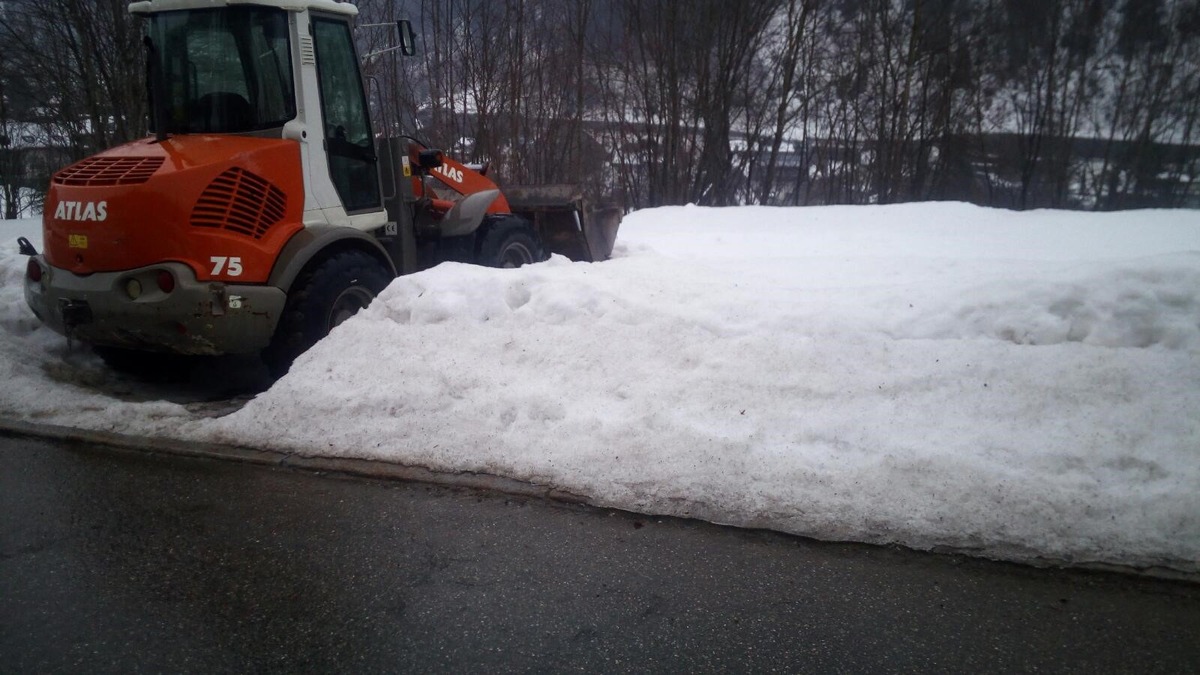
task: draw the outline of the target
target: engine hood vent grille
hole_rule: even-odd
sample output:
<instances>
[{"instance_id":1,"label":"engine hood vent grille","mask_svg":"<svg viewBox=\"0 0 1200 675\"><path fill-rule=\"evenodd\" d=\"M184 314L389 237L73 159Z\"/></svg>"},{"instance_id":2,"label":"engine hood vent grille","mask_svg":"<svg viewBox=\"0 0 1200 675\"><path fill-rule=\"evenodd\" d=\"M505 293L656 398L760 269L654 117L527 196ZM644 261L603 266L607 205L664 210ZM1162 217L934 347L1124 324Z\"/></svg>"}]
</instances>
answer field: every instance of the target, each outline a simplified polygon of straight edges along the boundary
<instances>
[{"instance_id":1,"label":"engine hood vent grille","mask_svg":"<svg viewBox=\"0 0 1200 675\"><path fill-rule=\"evenodd\" d=\"M51 181L55 184L69 186L110 186L133 185L146 182L163 164L164 158L160 157L91 157L69 166L55 173Z\"/></svg>"},{"instance_id":2,"label":"engine hood vent grille","mask_svg":"<svg viewBox=\"0 0 1200 675\"><path fill-rule=\"evenodd\" d=\"M235 167L224 172L214 179L196 202L191 215L191 225L199 227L218 228L259 239L273 226L282 220L286 212L286 196L283 191L266 180L246 170Z\"/></svg>"}]
</instances>

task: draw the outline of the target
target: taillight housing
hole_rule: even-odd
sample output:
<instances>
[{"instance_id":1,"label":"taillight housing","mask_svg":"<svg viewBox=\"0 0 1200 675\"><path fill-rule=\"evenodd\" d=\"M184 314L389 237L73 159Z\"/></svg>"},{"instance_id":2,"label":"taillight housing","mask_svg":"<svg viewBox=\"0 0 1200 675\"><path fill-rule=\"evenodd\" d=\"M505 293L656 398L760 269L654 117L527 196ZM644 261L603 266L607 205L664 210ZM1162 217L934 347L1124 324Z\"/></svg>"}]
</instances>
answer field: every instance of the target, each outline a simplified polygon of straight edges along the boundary
<instances>
[{"instance_id":1,"label":"taillight housing","mask_svg":"<svg viewBox=\"0 0 1200 675\"><path fill-rule=\"evenodd\" d=\"M29 280L35 283L39 283L42 279L43 275L43 269L34 257L29 257L27 264L26 275Z\"/></svg>"},{"instance_id":2,"label":"taillight housing","mask_svg":"<svg viewBox=\"0 0 1200 675\"><path fill-rule=\"evenodd\" d=\"M163 293L169 294L175 289L176 283L174 276L168 270L161 270L157 272L156 281L159 288Z\"/></svg>"}]
</instances>

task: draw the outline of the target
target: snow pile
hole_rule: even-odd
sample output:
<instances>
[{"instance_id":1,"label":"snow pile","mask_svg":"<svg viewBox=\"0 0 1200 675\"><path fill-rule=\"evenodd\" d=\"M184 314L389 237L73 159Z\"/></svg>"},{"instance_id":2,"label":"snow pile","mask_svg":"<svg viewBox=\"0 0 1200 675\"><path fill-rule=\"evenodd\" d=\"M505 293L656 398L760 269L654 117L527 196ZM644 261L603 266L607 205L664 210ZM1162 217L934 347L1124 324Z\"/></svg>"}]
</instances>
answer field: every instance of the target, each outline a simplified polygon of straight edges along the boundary
<instances>
[{"instance_id":1,"label":"snow pile","mask_svg":"<svg viewBox=\"0 0 1200 675\"><path fill-rule=\"evenodd\" d=\"M0 241L4 242L0 248L0 381L7 383L0 391L0 411L17 417L26 413L26 402L32 399L44 398L52 385L46 382L42 372L44 368L63 352L54 353L54 346L59 342L51 332L40 327L40 323L28 308L23 295L23 281L26 271L27 258L18 253L17 236L26 236L40 249L41 242L40 219L26 219L17 221L0 221Z\"/></svg>"},{"instance_id":2,"label":"snow pile","mask_svg":"<svg viewBox=\"0 0 1200 675\"><path fill-rule=\"evenodd\" d=\"M986 283L961 289L959 298L946 297L942 303L899 323L894 336L942 339L969 338L992 338L1028 345L1046 345L1073 342L1110 347L1200 349L1200 328L1196 320L1200 313L1200 300L1193 290L1200 288L1200 253L1186 253L1115 264L1091 265L1059 272Z\"/></svg>"},{"instance_id":3,"label":"snow pile","mask_svg":"<svg viewBox=\"0 0 1200 675\"><path fill-rule=\"evenodd\" d=\"M395 281L373 305L298 360L290 374L234 414L214 420L192 418L178 405L99 403L85 386L56 384L45 372L63 357L60 342L20 326L19 273L7 272L0 302L0 375L16 372L9 361L21 353L43 373L14 373L9 381L36 397L0 394L0 414L325 455L382 459L450 471L483 471L534 481L588 496L595 503L839 539L961 549L1014 560L1038 557L1196 568L1200 547L1200 212L1156 211L1107 214L998 211L956 203L878 207L655 209L631 214L623 224L616 258L600 265L574 264L560 258L519 270L496 270L449 264ZM0 270L24 262L0 252ZM55 399L56 411L29 400Z\"/></svg>"},{"instance_id":4,"label":"snow pile","mask_svg":"<svg viewBox=\"0 0 1200 675\"><path fill-rule=\"evenodd\" d=\"M26 270L27 259L18 253L17 237L24 236L34 241L35 245L41 247L40 219L26 219L17 221L0 221L0 303L0 326L7 333L17 336L26 336L34 331L40 323L28 309L23 297L22 285Z\"/></svg>"}]
</instances>

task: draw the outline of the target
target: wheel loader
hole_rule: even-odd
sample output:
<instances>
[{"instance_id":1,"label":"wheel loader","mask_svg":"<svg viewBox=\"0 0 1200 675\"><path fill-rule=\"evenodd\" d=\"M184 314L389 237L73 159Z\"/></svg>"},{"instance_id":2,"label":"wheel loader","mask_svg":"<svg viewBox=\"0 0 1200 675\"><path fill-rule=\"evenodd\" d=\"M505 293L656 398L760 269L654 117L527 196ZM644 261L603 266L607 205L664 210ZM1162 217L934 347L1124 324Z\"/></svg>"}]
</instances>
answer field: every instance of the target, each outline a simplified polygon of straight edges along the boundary
<instances>
[{"instance_id":1,"label":"wheel loader","mask_svg":"<svg viewBox=\"0 0 1200 675\"><path fill-rule=\"evenodd\" d=\"M409 137L383 138L374 129L353 36L356 6L333 0L145 0L129 4L129 12L146 20L147 81L153 136L115 147L59 170L51 179L44 210L44 252L20 243L28 256L25 299L42 322L71 339L90 344L111 363L127 364L159 354L207 355L259 353L276 374L285 373L293 359L367 304L395 278L448 260L507 268L540 261L554 251L578 261L601 261L610 255L621 215L618 208L591 206L575 186L498 187L483 167L466 165ZM410 23L400 21L398 48L411 55L415 41Z\"/></svg>"}]
</instances>

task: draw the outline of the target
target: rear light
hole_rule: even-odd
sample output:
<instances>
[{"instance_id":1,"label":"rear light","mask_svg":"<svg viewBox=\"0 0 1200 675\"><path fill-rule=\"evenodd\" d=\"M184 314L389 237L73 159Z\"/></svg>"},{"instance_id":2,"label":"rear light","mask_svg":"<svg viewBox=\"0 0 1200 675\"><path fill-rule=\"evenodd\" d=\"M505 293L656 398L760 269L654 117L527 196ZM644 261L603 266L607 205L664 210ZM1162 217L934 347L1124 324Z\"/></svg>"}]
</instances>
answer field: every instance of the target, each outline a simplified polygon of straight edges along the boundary
<instances>
[{"instance_id":1,"label":"rear light","mask_svg":"<svg viewBox=\"0 0 1200 675\"><path fill-rule=\"evenodd\" d=\"M28 258L26 274L28 279L33 282L36 283L40 282L43 276L43 271L41 267L34 258Z\"/></svg>"},{"instance_id":2,"label":"rear light","mask_svg":"<svg viewBox=\"0 0 1200 675\"><path fill-rule=\"evenodd\" d=\"M127 294L131 299L136 300L139 298L142 292L142 286L139 280L135 279L130 279L126 282L125 289Z\"/></svg>"},{"instance_id":3,"label":"rear light","mask_svg":"<svg viewBox=\"0 0 1200 675\"><path fill-rule=\"evenodd\" d=\"M176 283L173 275L168 271L164 270L160 270L156 276L157 285L162 292L168 294L172 292L175 288Z\"/></svg>"}]
</instances>

